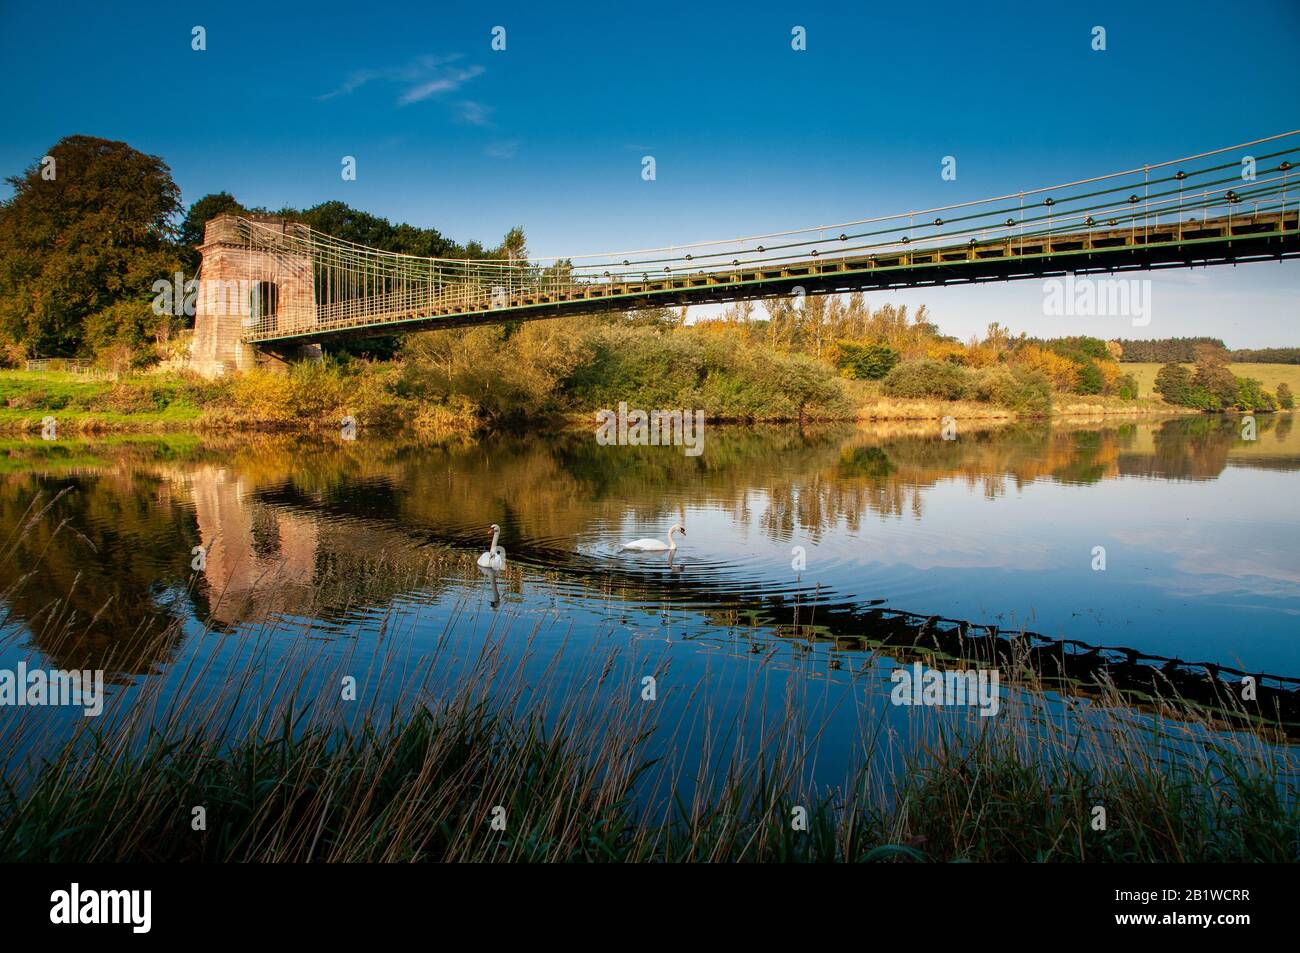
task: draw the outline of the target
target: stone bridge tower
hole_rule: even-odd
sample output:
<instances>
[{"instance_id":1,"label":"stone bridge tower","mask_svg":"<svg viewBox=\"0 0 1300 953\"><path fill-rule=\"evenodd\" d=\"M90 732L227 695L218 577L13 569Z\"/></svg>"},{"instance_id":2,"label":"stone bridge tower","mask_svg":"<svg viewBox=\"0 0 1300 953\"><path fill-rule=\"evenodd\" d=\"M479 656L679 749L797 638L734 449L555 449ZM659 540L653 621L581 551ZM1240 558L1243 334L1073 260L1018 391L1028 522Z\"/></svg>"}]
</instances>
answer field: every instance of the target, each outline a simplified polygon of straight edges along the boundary
<instances>
[{"instance_id":1,"label":"stone bridge tower","mask_svg":"<svg viewBox=\"0 0 1300 953\"><path fill-rule=\"evenodd\" d=\"M251 228L234 215L223 214L206 223L204 242L199 248L202 259L189 367L205 377L215 377L260 366L284 368L290 358L320 359L320 344L282 348L249 345L240 338L253 325L300 332L316 324L314 276L311 257L288 241L277 244L275 232L286 238L307 237L306 226L274 218L248 217L256 225Z\"/></svg>"}]
</instances>

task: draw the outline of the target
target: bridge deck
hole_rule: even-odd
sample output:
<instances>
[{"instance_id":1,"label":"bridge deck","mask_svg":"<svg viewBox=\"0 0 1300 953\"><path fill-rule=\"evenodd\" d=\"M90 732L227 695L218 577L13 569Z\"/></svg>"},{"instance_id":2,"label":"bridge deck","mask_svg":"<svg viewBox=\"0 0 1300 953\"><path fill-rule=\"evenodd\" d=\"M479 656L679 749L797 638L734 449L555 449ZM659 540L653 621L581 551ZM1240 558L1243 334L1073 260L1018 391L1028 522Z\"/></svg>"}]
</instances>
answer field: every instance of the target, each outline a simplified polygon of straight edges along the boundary
<instances>
[{"instance_id":1,"label":"bridge deck","mask_svg":"<svg viewBox=\"0 0 1300 953\"><path fill-rule=\"evenodd\" d=\"M293 325L264 323L245 332L243 340L258 344L307 344L339 339L513 321L543 319L604 311L738 301L798 293L814 294L1049 277L1054 275L1128 271L1300 257L1300 223L1294 210L1193 220L969 241L961 244L899 247L868 255L810 257L798 260L651 277L640 280L580 280L563 290L490 294L486 289L448 288L349 301L317 309L316 320Z\"/></svg>"}]
</instances>

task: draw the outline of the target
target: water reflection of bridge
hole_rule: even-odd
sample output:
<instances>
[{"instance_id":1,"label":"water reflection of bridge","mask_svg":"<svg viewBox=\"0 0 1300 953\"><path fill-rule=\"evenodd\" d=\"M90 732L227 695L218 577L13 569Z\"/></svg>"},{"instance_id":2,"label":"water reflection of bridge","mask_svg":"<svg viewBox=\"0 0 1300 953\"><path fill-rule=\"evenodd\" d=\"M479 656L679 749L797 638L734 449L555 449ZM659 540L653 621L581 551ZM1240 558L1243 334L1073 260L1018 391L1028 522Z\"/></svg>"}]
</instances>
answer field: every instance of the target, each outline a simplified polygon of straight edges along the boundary
<instances>
[{"instance_id":1,"label":"water reflection of bridge","mask_svg":"<svg viewBox=\"0 0 1300 953\"><path fill-rule=\"evenodd\" d=\"M220 623L233 624L248 618L293 611L309 601L320 552L322 524L311 516L256 504L253 485L248 477L229 467L207 463L177 472L172 477L188 490L193 503L203 561L202 572L209 588L209 617Z\"/></svg>"},{"instance_id":2,"label":"water reflection of bridge","mask_svg":"<svg viewBox=\"0 0 1300 953\"><path fill-rule=\"evenodd\" d=\"M903 662L922 659L929 665L986 665L1027 677L1048 688L1073 694L1102 695L1110 685L1138 704L1157 699L1191 701L1232 720L1257 719L1283 724L1288 734L1300 738L1300 679L1238 669L1211 662L1170 658L1120 646L1098 646L1071 639L1055 639L1024 630L1001 631L998 627L891 608L878 602L837 601L828 593L703 581L668 572L653 573L546 547L517 546L511 554L515 565L542 573L562 565L566 579L602 595L648 606L692 608L715 623L719 631L744 632L753 651L759 652L785 641L806 648L821 644L831 650L834 669L857 660L869 671L881 655ZM462 537L436 534L428 527L413 528L400 520L369 520L366 529L396 542L395 551L408 550L413 542L464 548L468 542ZM282 489L262 503L287 514L299 514L293 494ZM1254 677L1258 690L1251 702L1242 702L1235 688L1246 675ZM314 501L307 510L318 515L348 516L347 508L322 507ZM706 634L694 638L721 641L724 636ZM815 618L816 623L798 623L799 618Z\"/></svg>"},{"instance_id":3,"label":"water reflection of bridge","mask_svg":"<svg viewBox=\"0 0 1300 953\"><path fill-rule=\"evenodd\" d=\"M1167 479L1212 479L1230 465L1300 470L1300 444L1287 417L1260 418L1259 440L1243 442L1237 422L1227 418L1180 418L1151 428L1127 423L1097 429L1039 425L964 433L961 442L941 441L928 423L817 430L743 428L716 434L704 469L678 454L602 453L584 436L494 442L419 451L371 438L362 445L270 440L211 447L162 463L149 453L98 448L94 464L63 448L27 444L10 453L33 455L29 470L12 470L0 483L5 525L15 525L36 490L74 489L50 514L81 534L37 532L24 553L48 566L9 600L13 616L30 621L37 645L72 668L86 664L86 649L122 673L143 673L166 663L173 645L164 639L125 657L120 643L148 619L167 616L160 591L189 600L193 615L222 629L299 613L328 619L352 608L387 609L400 594L419 590L421 597L457 585L455 565L482 548L479 530L490 522L507 524L511 539L535 542L511 547L514 587L520 586L519 567L560 573L592 592L640 603L689 604L714 619L740 618L766 630L846 647L913 638L926 618L869 604L820 600L816 630L783 628L810 605L806 595L771 587L649 576L574 554L572 543L595 520L664 518L664 485L680 505L736 511L763 506L752 522L774 541L819 534L881 514L916 512L928 487L959 479L994 496L1029 481L1090 482L1137 474ZM75 642L46 625L54 603L82 629ZM197 578L190 568L194 546L204 548L207 564ZM779 455L783 467L755 472L752 462ZM448 557L435 573L429 563L440 553Z\"/></svg>"},{"instance_id":4,"label":"water reflection of bridge","mask_svg":"<svg viewBox=\"0 0 1300 953\"><path fill-rule=\"evenodd\" d=\"M1300 679L1242 670L1217 663L1146 654L1135 648L1097 645L919 613L887 607L882 601L838 600L831 592L699 577L627 566L549 543L523 541L511 547L512 572L531 571L539 576L560 571L569 587L649 608L675 607L700 613L720 633L742 633L755 652L784 642L805 648L820 645L830 650L833 668L859 661L868 670L880 654L902 661L947 659L955 665L985 664L1010 672L1035 673L1045 686L1071 693L1102 694L1104 685L1113 685L1134 700L1181 698L1235 718L1247 717L1285 723L1289 733L1300 737ZM267 511L262 520L319 520L324 525L364 526L365 535L375 553L401 553L418 562L418 553L428 545L472 553L481 540L444 530L436 523L418 521L389 494L393 509L376 508L371 500L359 506L355 500L330 500L283 482L259 491L249 504ZM1256 698L1244 704L1230 685L1250 674L1258 685ZM1107 454L1110 462L1101 470L1110 477L1151 468L1119 466L1122 455ZM248 573L249 597L263 578ZM251 537L246 559L260 559ZM1209 454L1221 470L1228 454ZM1300 468L1300 457L1290 456L1288 469ZM1172 478L1186 478L1189 469L1180 466ZM718 640L724 636L705 634L697 638ZM375 481L376 488L392 487L387 481ZM892 471L875 465L876 476ZM816 624L798 622L812 617Z\"/></svg>"}]
</instances>

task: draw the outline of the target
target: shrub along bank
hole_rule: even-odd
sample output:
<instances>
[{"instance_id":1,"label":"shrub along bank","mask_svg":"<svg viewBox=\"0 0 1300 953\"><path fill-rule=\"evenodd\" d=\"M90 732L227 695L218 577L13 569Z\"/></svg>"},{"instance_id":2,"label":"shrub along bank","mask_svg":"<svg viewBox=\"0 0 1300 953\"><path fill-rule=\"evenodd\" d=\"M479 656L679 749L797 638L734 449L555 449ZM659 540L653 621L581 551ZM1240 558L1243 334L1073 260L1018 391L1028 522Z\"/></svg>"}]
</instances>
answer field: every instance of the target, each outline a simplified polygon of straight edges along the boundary
<instances>
[{"instance_id":1,"label":"shrub along bank","mask_svg":"<svg viewBox=\"0 0 1300 953\"><path fill-rule=\"evenodd\" d=\"M592 412L626 403L644 409L703 411L709 420L751 422L851 419L856 417L1047 416L1057 390L1047 372L1026 363L994 360L977 367L946 358L902 359L888 346L839 346L833 361L761 343L737 329L607 323L591 327L575 319L412 335L393 361L373 361L345 356L292 366L287 373L262 370L209 382L184 373L146 373L114 380L61 372L0 371L0 430L36 433L51 415L62 430L88 432L139 429L338 428L346 416L366 428L446 432L521 425L544 419L570 418L588 421ZM1212 410L1230 405L1266 410L1292 400L1289 390L1272 397L1250 379L1238 380L1225 371L1189 372L1173 364L1161 372L1168 402ZM1124 400L1123 378L1114 382L1114 400Z\"/></svg>"}]
</instances>

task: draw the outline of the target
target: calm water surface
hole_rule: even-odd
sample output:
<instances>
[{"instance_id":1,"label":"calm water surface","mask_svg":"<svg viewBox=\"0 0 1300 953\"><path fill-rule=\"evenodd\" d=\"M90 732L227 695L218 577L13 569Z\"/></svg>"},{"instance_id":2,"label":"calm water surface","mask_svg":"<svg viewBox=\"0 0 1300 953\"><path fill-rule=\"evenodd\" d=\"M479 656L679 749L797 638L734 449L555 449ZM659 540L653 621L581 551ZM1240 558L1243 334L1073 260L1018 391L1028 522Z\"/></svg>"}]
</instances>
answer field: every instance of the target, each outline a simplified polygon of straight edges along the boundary
<instances>
[{"instance_id":1,"label":"calm water surface","mask_svg":"<svg viewBox=\"0 0 1300 953\"><path fill-rule=\"evenodd\" d=\"M1260 417L1257 440L1242 440L1241 421L1224 417L980 429L969 424L950 442L931 424L803 428L709 428L702 457L685 457L679 448L601 447L590 434L536 434L433 446L363 434L354 442L316 438L145 438L104 442L10 442L0 445L0 536L16 547L0 571L0 591L7 592L0 663L107 669L122 700L149 679L183 679L183 667L216 652L237 660L251 633L272 632L271 666L308 640L339 657L364 653L399 631L412 647L412 666L441 639L471 653L487 637L533 647L565 644L571 656L595 658L617 646L643 658L627 674L670 661L665 700L694 692L722 720L742 710L743 680L758 665L815 672L828 686L818 701L844 726L823 736L828 764L844 761L863 712L852 682L871 667L869 655L806 635L868 636L882 609L946 617L1281 675L1300 676L1300 434L1287 416ZM665 534L675 521L688 531L674 556L620 553L623 540ZM476 570L493 522L501 525L509 567L497 578ZM375 676L366 690L396 693L398 679ZM139 635L171 625L171 636L146 642ZM763 689L778 697L782 679L773 675ZM606 690L636 692L635 679Z\"/></svg>"}]
</instances>

